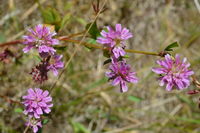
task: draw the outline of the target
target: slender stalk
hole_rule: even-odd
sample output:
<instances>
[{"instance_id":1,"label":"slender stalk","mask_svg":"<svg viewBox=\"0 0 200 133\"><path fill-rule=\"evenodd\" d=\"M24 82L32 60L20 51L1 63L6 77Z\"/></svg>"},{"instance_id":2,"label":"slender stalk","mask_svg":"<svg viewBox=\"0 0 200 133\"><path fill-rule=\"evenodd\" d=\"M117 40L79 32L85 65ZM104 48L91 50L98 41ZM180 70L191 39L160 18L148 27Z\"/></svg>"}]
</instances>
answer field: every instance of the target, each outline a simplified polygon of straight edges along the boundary
<instances>
[{"instance_id":1,"label":"slender stalk","mask_svg":"<svg viewBox=\"0 0 200 133\"><path fill-rule=\"evenodd\" d=\"M57 39L71 38L83 35L86 31L82 31L82 32L77 33L69 35L70 36L62 36Z\"/></svg>"},{"instance_id":2,"label":"slender stalk","mask_svg":"<svg viewBox=\"0 0 200 133\"><path fill-rule=\"evenodd\" d=\"M141 51L130 49L125 49L126 52L131 53L135 53L148 55L161 56L157 53L153 52Z\"/></svg>"},{"instance_id":3,"label":"slender stalk","mask_svg":"<svg viewBox=\"0 0 200 133\"><path fill-rule=\"evenodd\" d=\"M21 103L21 102L13 100L10 98L6 96L0 94L0 97L7 101L7 102L12 103L16 103L20 105Z\"/></svg>"},{"instance_id":4,"label":"slender stalk","mask_svg":"<svg viewBox=\"0 0 200 133\"><path fill-rule=\"evenodd\" d=\"M103 47L102 46L89 43L85 42L82 42L78 40L70 39L70 38L82 35L82 34L86 32L84 30L83 32L77 33L67 36L63 36L58 38L59 40L64 41L71 42L79 45L83 45L89 47L99 49L107 49ZM142 51L135 50L131 49L125 49L126 52L130 53L134 53L147 55L160 56L159 53L152 52ZM0 47L2 47L10 45L14 45L22 42L22 40L15 40L17 41L13 41L0 44Z\"/></svg>"},{"instance_id":5,"label":"slender stalk","mask_svg":"<svg viewBox=\"0 0 200 133\"><path fill-rule=\"evenodd\" d=\"M16 40L14 41L2 43L1 42L0 47L3 47L11 45L15 45L23 42L23 40ZM84 31L77 33L69 35L70 36L62 36L58 38L59 40L67 38L71 38L79 36L85 33L85 31Z\"/></svg>"},{"instance_id":6,"label":"slender stalk","mask_svg":"<svg viewBox=\"0 0 200 133\"><path fill-rule=\"evenodd\" d=\"M24 131L23 133L27 133L27 132L29 128L29 126L27 126Z\"/></svg>"},{"instance_id":7,"label":"slender stalk","mask_svg":"<svg viewBox=\"0 0 200 133\"><path fill-rule=\"evenodd\" d=\"M14 41L8 42L0 44L0 47L2 47L10 45L14 45L22 42L22 40L16 40Z\"/></svg>"},{"instance_id":8,"label":"slender stalk","mask_svg":"<svg viewBox=\"0 0 200 133\"><path fill-rule=\"evenodd\" d=\"M160 56L159 53L152 52L142 51L135 50L131 49L125 49L126 52L131 53L143 54L148 55ZM93 44L85 42L82 42L81 45L82 45L94 48L99 49L106 49L104 48L101 46L100 46ZM59 40L70 42L77 44L79 44L80 41L79 40L75 40L67 38L62 38Z\"/></svg>"}]
</instances>

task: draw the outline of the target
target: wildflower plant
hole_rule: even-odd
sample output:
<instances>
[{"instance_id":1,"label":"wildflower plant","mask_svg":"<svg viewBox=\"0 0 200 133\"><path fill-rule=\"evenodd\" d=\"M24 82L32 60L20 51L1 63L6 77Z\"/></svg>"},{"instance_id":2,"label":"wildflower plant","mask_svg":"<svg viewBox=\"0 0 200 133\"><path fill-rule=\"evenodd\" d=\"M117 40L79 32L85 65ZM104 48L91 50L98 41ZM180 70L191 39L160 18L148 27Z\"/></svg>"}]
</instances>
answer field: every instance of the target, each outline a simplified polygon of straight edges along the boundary
<instances>
[{"instance_id":1,"label":"wildflower plant","mask_svg":"<svg viewBox=\"0 0 200 133\"><path fill-rule=\"evenodd\" d=\"M106 72L106 76L110 79L108 80L112 80L112 85L115 86L119 84L120 86L120 91L123 92L127 92L128 90L127 83L125 82L132 83L136 83L138 82L138 78L134 75L137 73L131 71L131 66L128 64L126 64L126 61L122 61L116 62L113 61L109 67L109 68L111 72Z\"/></svg>"},{"instance_id":2,"label":"wildflower plant","mask_svg":"<svg viewBox=\"0 0 200 133\"><path fill-rule=\"evenodd\" d=\"M28 35L24 35L23 38L24 39L23 44L28 45L23 49L24 53L25 53L29 52L32 48L36 48L40 54L41 53L53 54L57 51L51 46L56 45L58 45L60 40L52 38L56 35L56 32L51 30L50 27L46 26L42 24L38 24L32 29L28 29Z\"/></svg>"},{"instance_id":3,"label":"wildflower plant","mask_svg":"<svg viewBox=\"0 0 200 133\"><path fill-rule=\"evenodd\" d=\"M43 125L42 123L43 117L49 114L53 106L53 103L51 95L52 90L63 73L68 63L62 61L64 57L66 51L62 50L63 53L59 53L55 50L59 47L57 46L67 47L61 43L63 42L78 43L79 45L83 45L89 48L96 48L101 50L103 52L108 54L104 56L107 58L104 64L108 64L106 68L105 75L108 79L112 86L119 86L121 93L128 92L128 84L133 83L137 86L140 78L137 75L137 70L133 69L132 64L128 64L129 60L127 57L127 53L142 54L147 55L151 55L159 58L156 62L158 67L153 67L152 71L160 76L158 76L159 86L165 86L166 91L171 91L175 89L181 90L186 89L191 85L192 80L197 88L200 88L200 84L194 77L195 72L190 68L190 64L186 57L182 59L178 53L173 57L174 53L172 53L174 48L179 46L177 42L168 45L163 51L158 52L154 52L140 51L131 49L127 49L128 44L128 40L133 37L132 31L127 28L123 27L122 24L116 24L113 29L112 26L105 26L107 27L100 31L97 24L97 20L95 18L94 22L90 23L86 26L86 31L80 33L67 36L58 36L57 33L64 22L60 20L61 16L56 16L59 14L54 10L49 10L54 16L52 22L44 21L46 23L51 25L51 26L44 24L39 24L35 26L31 29L27 29L27 34L22 37L22 40L8 43L0 45L1 46L20 43L24 46L21 51L26 54L32 54L28 52L32 49L35 49L36 53L40 59L40 63L33 67L29 74L33 76L31 77L38 87L39 86L49 79L47 74L51 71L54 76L58 77L54 84L47 90L39 89L42 87L29 88L26 95L22 96L22 103L24 106L24 113L28 119L26 126L31 128L34 133L37 133ZM0 53L0 61L5 62L8 57L14 57L14 55L8 48L4 52ZM94 10L97 17L99 13L103 13L99 7L100 6L93 5ZM87 34L91 40L92 38L95 43L91 44L87 42L84 42L84 38ZM81 41L69 38L83 33L83 37ZM189 91L188 94L196 94L200 92L198 89L194 91ZM74 53L71 57L75 56ZM58 19L54 20L54 17ZM71 58L68 60L71 61ZM51 27L55 27L55 29Z\"/></svg>"},{"instance_id":4,"label":"wildflower plant","mask_svg":"<svg viewBox=\"0 0 200 133\"><path fill-rule=\"evenodd\" d=\"M125 41L132 37L133 37L132 33L130 33L130 31L126 28L122 28L122 25L120 24L116 24L115 27L115 31L111 26L107 26L107 32L106 30L102 30L101 32L101 36L103 37L98 37L97 42L104 45L105 47L109 49L112 54L115 58L120 58L118 57L123 56L127 53L124 50L126 46L125 43Z\"/></svg>"},{"instance_id":5,"label":"wildflower plant","mask_svg":"<svg viewBox=\"0 0 200 133\"><path fill-rule=\"evenodd\" d=\"M43 90L39 88L34 88L36 89L29 88L27 92L29 93L21 98L23 98L23 102L22 102L25 107L24 114L28 116L29 120L26 125L29 126L31 126L33 129L34 133L38 131L38 127L42 127L41 120L40 120L42 115L47 114L49 114L51 111L51 107L53 107L52 101L52 97L50 96L49 95L49 91L45 90L44 92Z\"/></svg>"},{"instance_id":6,"label":"wildflower plant","mask_svg":"<svg viewBox=\"0 0 200 133\"><path fill-rule=\"evenodd\" d=\"M175 57L175 58L168 54L166 55L164 60L158 60L157 63L158 64L162 67L158 68L153 68L152 71L156 73L161 75L159 79L160 81L160 86L164 86L162 85L166 84L166 89L167 91L171 91L173 88L173 87L181 90L189 87L190 83L190 76L194 74L194 72L193 71L189 69L190 63L188 63L186 58L185 57L182 61L180 58L180 55L177 54Z\"/></svg>"}]
</instances>

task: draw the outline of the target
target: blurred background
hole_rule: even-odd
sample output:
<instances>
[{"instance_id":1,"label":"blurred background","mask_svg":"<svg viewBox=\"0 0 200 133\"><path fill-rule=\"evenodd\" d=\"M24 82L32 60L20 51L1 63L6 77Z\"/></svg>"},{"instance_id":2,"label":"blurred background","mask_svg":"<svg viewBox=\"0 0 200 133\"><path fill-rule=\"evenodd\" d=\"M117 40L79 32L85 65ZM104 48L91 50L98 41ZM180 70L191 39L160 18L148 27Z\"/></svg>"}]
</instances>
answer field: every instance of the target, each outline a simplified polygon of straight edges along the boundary
<instances>
[{"instance_id":1,"label":"blurred background","mask_svg":"<svg viewBox=\"0 0 200 133\"><path fill-rule=\"evenodd\" d=\"M75 49L75 44L67 42L61 42L68 47L57 51L64 55L64 63L69 61L69 66L58 81L52 92L54 106L51 113L44 118L49 122L42 129L42 133L199 133L200 114L198 95L192 96L187 95L187 91L196 88L192 84L187 90L181 91L174 90L170 92L165 91L165 87L160 87L157 80L157 75L151 72L151 67L156 66L155 61L160 57L135 54L128 54L130 57L128 61L136 72L140 80L138 84L129 84L129 91L125 93L119 93L119 87L112 87L103 74L108 70L108 66L102 64L106 59L101 50L89 49L83 46L76 45L78 48L76 54L70 62L69 59ZM106 10L99 17L97 21L98 28L101 29L108 25L113 26L119 22L133 33L134 37L127 42L127 48L145 51L158 52L162 50L171 43L178 41L180 45L172 54L179 53L182 57L187 57L190 62L197 78L200 78L200 14L194 0L108 0L105 4ZM49 21L43 13L51 8L55 9L60 16L57 20L63 22L62 26L59 30L58 35L69 35L84 31L86 25L94 20L95 16L92 6L97 1L87 0L42 0L38 1L22 0L0 0L0 43L16 40L26 33L26 29L41 23L45 23ZM7 48L15 55L4 62L0 62L0 133L20 133L24 131L25 127L26 116L22 113L23 106L10 100L21 101L21 96L25 94L27 89L37 87L48 90L57 79L52 73L49 73L49 80L41 85L33 82L30 74L31 68L38 64L37 52L33 51L28 54L22 54L23 45L19 44L4 47L0 47L0 53ZM95 42L87 36L83 41L90 42ZM77 40L81 40L83 37L73 37ZM100 0L100 6L104 4L104 0Z\"/></svg>"}]
</instances>

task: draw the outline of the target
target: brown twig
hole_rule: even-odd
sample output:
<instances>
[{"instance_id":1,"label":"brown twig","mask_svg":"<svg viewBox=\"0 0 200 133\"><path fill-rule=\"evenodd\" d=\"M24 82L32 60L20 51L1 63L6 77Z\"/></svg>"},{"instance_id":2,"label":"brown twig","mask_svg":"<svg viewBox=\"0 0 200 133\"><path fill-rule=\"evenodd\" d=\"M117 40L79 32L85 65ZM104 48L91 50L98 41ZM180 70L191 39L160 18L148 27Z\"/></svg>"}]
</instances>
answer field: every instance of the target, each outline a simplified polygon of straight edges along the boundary
<instances>
[{"instance_id":1,"label":"brown twig","mask_svg":"<svg viewBox=\"0 0 200 133\"><path fill-rule=\"evenodd\" d=\"M1 99L2 98L6 101L10 103L22 104L21 103L21 102L13 100L10 98L6 96L0 94Z\"/></svg>"},{"instance_id":2,"label":"brown twig","mask_svg":"<svg viewBox=\"0 0 200 133\"><path fill-rule=\"evenodd\" d=\"M14 40L16 41L7 42L0 44L0 47L10 46L11 45L15 45L23 42L21 41L23 40Z\"/></svg>"},{"instance_id":3,"label":"brown twig","mask_svg":"<svg viewBox=\"0 0 200 133\"><path fill-rule=\"evenodd\" d=\"M142 51L130 49L125 49L126 52L131 53L143 54L148 55L161 56L159 53L152 52ZM82 42L81 45L87 46L93 48L100 49L104 50L105 49L107 49L101 46L89 43L85 42ZM79 42L81 41L67 38L60 38L60 40L65 41L71 42L77 44L81 44Z\"/></svg>"}]
</instances>

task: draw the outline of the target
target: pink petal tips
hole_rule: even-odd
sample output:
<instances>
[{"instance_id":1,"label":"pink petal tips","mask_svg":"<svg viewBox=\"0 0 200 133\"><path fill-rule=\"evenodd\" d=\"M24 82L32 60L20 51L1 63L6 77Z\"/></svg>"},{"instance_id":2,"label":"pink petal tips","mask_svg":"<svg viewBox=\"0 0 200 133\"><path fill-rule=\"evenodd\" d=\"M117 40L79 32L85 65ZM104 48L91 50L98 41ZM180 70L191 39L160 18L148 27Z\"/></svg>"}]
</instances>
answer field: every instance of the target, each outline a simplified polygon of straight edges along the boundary
<instances>
[{"instance_id":1,"label":"pink petal tips","mask_svg":"<svg viewBox=\"0 0 200 133\"><path fill-rule=\"evenodd\" d=\"M103 37L98 37L97 40L98 43L103 44L103 45L111 50L110 52L111 52L114 58L119 58L120 56L124 56L126 54L124 50L125 46L125 41L132 37L133 37L132 33L130 33L130 31L126 28L122 28L121 24L116 24L115 29L115 30L108 26L107 29L107 31L103 30L101 33L101 36Z\"/></svg>"},{"instance_id":2,"label":"pink petal tips","mask_svg":"<svg viewBox=\"0 0 200 133\"><path fill-rule=\"evenodd\" d=\"M52 30L48 27L41 24L38 24L40 25L36 25L33 29L30 29L28 30L29 34L24 36L23 35L24 42L23 40L23 44L28 45L23 49L24 53L30 52L29 51L33 48L37 48L39 53L49 53L53 54L57 51L51 46L56 45L60 44L59 43L59 40L55 39L52 38L57 34L53 31L50 31Z\"/></svg>"},{"instance_id":3,"label":"pink petal tips","mask_svg":"<svg viewBox=\"0 0 200 133\"><path fill-rule=\"evenodd\" d=\"M190 83L190 76L194 74L194 73L192 70L188 69L190 65L190 63L188 63L186 58L185 58L182 60L181 60L179 55L177 54L174 58L168 54L166 56L165 54L165 59L161 60L158 60L157 63L162 67L157 68L153 68L152 71L156 73L161 75L159 79L160 79L160 86L164 86L162 85L166 84L166 90L170 91L175 87L180 90L184 89L189 87Z\"/></svg>"},{"instance_id":4,"label":"pink petal tips","mask_svg":"<svg viewBox=\"0 0 200 133\"><path fill-rule=\"evenodd\" d=\"M46 114L47 114L51 111L45 111L47 110L51 110L49 109L53 106L52 101L52 100L51 96L47 96L49 95L49 92L46 90L44 91L39 88L36 88L34 89L31 88L27 90L28 94L22 97L24 101L23 102L23 103L25 107L24 114L28 115L30 117L34 117L35 119L39 119L41 115Z\"/></svg>"},{"instance_id":5,"label":"pink petal tips","mask_svg":"<svg viewBox=\"0 0 200 133\"><path fill-rule=\"evenodd\" d=\"M110 72L106 72L106 76L110 79L108 80L113 80L112 83L113 86L115 86L119 84L120 86L120 91L122 92L126 92L128 91L127 82L130 83L136 83L138 82L138 78L134 75L136 75L136 73L131 71L131 68L129 64L125 64L127 63L125 61L122 61L118 62L112 62L112 63L109 68L112 71Z\"/></svg>"},{"instance_id":6,"label":"pink petal tips","mask_svg":"<svg viewBox=\"0 0 200 133\"><path fill-rule=\"evenodd\" d=\"M34 133L37 133L40 127L41 128L42 128L42 124L41 120L29 119L27 123L25 125L29 127L33 130Z\"/></svg>"}]
</instances>

